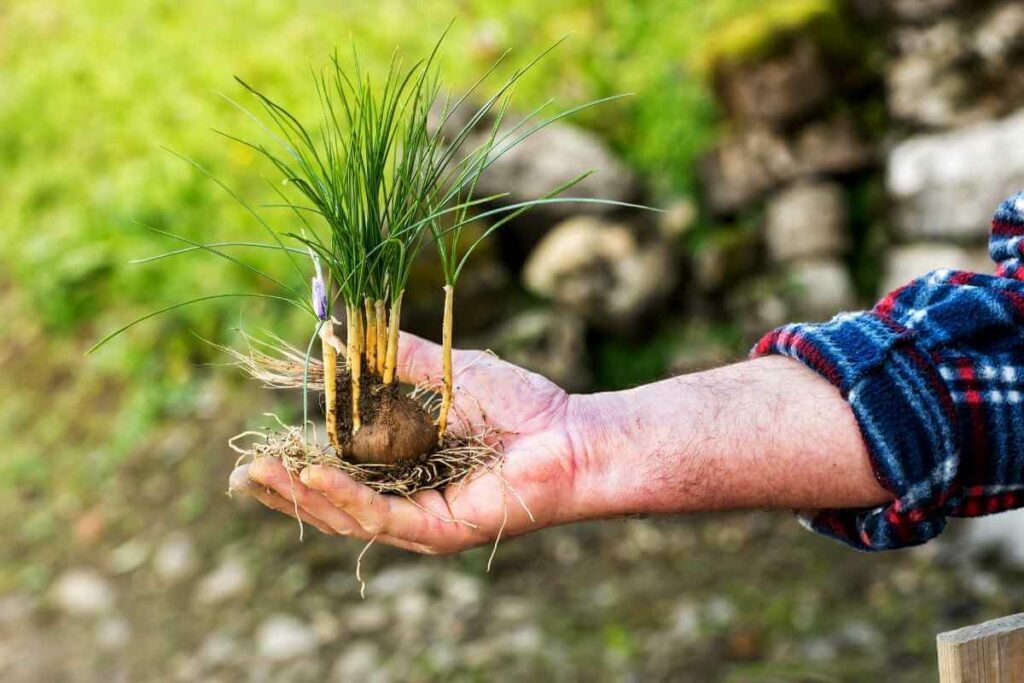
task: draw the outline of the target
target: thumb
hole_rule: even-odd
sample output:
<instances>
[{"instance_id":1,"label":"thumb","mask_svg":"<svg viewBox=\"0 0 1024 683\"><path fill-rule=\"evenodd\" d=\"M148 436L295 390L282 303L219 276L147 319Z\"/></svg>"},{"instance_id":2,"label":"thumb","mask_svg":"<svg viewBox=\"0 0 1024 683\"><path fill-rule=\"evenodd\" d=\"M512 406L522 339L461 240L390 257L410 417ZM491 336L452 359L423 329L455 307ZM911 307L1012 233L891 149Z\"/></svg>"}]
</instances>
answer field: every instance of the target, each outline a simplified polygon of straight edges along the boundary
<instances>
[{"instance_id":1,"label":"thumb","mask_svg":"<svg viewBox=\"0 0 1024 683\"><path fill-rule=\"evenodd\" d=\"M424 338L401 331L400 336L396 370L399 378L402 382L415 385L421 383L436 384L441 382L443 371L441 346Z\"/></svg>"}]
</instances>

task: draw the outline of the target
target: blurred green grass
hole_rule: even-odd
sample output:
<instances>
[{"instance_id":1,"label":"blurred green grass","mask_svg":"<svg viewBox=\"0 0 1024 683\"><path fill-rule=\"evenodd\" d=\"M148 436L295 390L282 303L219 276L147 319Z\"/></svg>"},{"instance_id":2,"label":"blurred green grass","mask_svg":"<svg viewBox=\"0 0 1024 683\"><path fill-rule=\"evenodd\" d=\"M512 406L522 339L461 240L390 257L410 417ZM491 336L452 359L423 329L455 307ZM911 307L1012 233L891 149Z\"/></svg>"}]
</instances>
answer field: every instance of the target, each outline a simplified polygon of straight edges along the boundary
<instances>
[{"instance_id":1,"label":"blurred green grass","mask_svg":"<svg viewBox=\"0 0 1024 683\"><path fill-rule=\"evenodd\" d=\"M658 0L632 3L568 0L512 6L491 0L453 3L377 2L328 3L230 2L226 3L86 0L67 4L15 2L3 22L4 91L0 120L0 166L5 178L0 191L9 240L18 246L0 255L5 271L30 295L32 307L50 329L64 331L120 320L134 307L177 300L184 291L200 293L253 284L242 274L204 255L155 267L126 267L126 260L174 245L139 228L138 220L190 237L211 240L257 234L252 219L209 181L159 148L163 145L187 155L249 196L261 189L263 167L249 152L214 136L211 127L251 134L246 119L215 93L242 97L231 76L237 73L308 115L315 106L308 68L322 65L332 50L355 42L365 63L380 66L398 45L411 58L424 54L451 19L456 21L443 53L444 72L456 88L465 86L508 46L515 49L510 68L566 35L572 35L517 91L518 104L525 109L553 96L563 105L623 92L634 92L632 99L586 112L576 121L602 134L663 193L691 189L690 162L714 137L714 114L708 92L689 67L719 25L759 4L750 0L681 3Z\"/></svg>"},{"instance_id":2,"label":"blurred green grass","mask_svg":"<svg viewBox=\"0 0 1024 683\"><path fill-rule=\"evenodd\" d=\"M140 326L87 359L81 353L102 334L148 311L189 298L229 291L273 291L253 275L202 252L139 267L127 261L181 246L144 228L141 222L201 241L260 239L259 227L236 202L196 170L160 148L165 146L197 161L251 201L267 199L269 171L250 152L215 135L213 128L250 136L253 126L217 92L240 98L235 73L284 102L301 116L315 111L309 68L321 66L332 51L356 44L365 66L381 69L397 46L411 59L424 54L453 18L454 24L442 56L443 72L456 89L467 86L507 47L515 48L510 69L569 33L570 38L517 88L518 107L528 109L552 96L562 106L626 91L633 97L583 113L574 121L598 133L641 173L656 198L693 192L692 161L718 134L715 108L701 71L711 53L748 49L777 22L828 10L828 0L790 0L788 13L762 7L757 0L678 1L556 0L523 3L471 0L426 3L394 0L345 2L106 0L53 3L19 0L0 7L0 211L5 248L0 251L0 311L5 321L0 347L0 422L7 450L0 466L0 510L30 510L12 535L29 544L53 537L60 523L100 496L110 498L109 480L129 457L143 459L159 438L161 420L198 410L201 380L195 366L220 358L196 337L223 340L240 321L288 335L302 332L297 314L287 307L226 300L183 309ZM289 277L283 263L265 254L245 254L272 274ZM268 215L281 230L294 229L286 214Z\"/></svg>"},{"instance_id":3,"label":"blurred green grass","mask_svg":"<svg viewBox=\"0 0 1024 683\"><path fill-rule=\"evenodd\" d=\"M569 33L574 35L524 82L516 94L523 110L553 96L561 106L625 91L635 96L574 119L604 138L639 172L658 199L695 191L691 162L721 133L704 71L717 55L755 50L771 30L832 10L830 0L554 0L514 3L493 0L336 2L149 0L10 1L0 4L0 308L0 516L0 594L15 587L42 594L61 570L92 551L94 564L107 553L76 539L81 519L101 518L107 546L127 538L159 539L168 529L191 529L208 561L232 543L245 547L260 570L264 604L212 609L199 621L184 589L169 593L132 577L120 579L141 634L132 648L143 672L198 641L224 621L257 618L259 607L291 608L296 599L280 576L314 566L311 602L330 594L326 573L353 560L356 550L322 538L297 546L291 523L223 504L223 475L232 462L224 440L245 425L262 423L261 410L296 411L226 370L200 367L223 359L196 337L225 341L239 321L289 336L305 334L307 323L286 307L228 301L188 308L145 323L87 359L83 352L104 333L154 308L206 293L259 290L266 284L206 253L139 267L126 262L179 246L142 228L140 221L202 241L262 238L259 227L229 196L160 146L194 158L253 201L268 197L263 166L245 150L216 136L210 128L250 134L245 118L215 93L241 96L231 77L237 73L307 115L316 107L307 70L354 39L366 64L379 68L397 44L411 58L426 50L452 18L456 20L442 60L453 86L464 86L507 47L515 48L514 65ZM978 601L971 578L940 566L933 555L851 556L836 564L834 547L785 521L776 527L759 515L648 524L581 526L586 561L553 565L569 536L547 533L502 548L503 562L487 577L489 593L499 596L543 595L543 632L583 670L601 671L606 652L637 668L657 638L677 627L679 606L729 595L772 662L724 661L729 628L712 624L707 639L673 647L692 675L730 670L733 680L864 680L899 665L909 681L930 679L936 624L963 623L1006 612L1006 595L1019 602L1014 580ZM608 387L655 377L678 349L697 342L671 328L644 341L612 340L597 351L601 368L630 370L597 376ZM813 662L801 646L848 623L877 625L882 643L841 650L838 661ZM488 549L449 560L475 576L482 576ZM368 559L374 571L406 558L384 552ZM277 275L287 275L284 264L246 254ZM704 336L728 346L731 331L712 329ZM857 208L873 200L867 186L856 194ZM354 582L339 604L356 604ZM82 649L94 648L91 636L78 639ZM290 217L271 215L284 230Z\"/></svg>"}]
</instances>

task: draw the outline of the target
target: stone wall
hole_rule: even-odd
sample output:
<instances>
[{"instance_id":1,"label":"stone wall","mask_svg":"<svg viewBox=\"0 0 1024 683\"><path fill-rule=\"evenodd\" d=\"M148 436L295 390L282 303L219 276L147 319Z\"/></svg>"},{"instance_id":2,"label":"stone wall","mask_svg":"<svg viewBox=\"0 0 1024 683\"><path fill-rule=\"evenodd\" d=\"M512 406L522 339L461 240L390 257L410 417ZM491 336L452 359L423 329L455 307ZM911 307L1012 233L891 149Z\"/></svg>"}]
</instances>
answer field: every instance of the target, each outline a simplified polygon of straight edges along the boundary
<instances>
[{"instance_id":1,"label":"stone wall","mask_svg":"<svg viewBox=\"0 0 1024 683\"><path fill-rule=\"evenodd\" d=\"M890 40L889 59L885 74L887 106L895 133L887 151L885 185L892 206L891 223L894 245L887 255L883 288L891 287L932 268L947 267L991 271L985 248L988 223L997 204L1024 185L1024 123L1024 4L1016 1L986 2L903 0L893 3L888 15Z\"/></svg>"},{"instance_id":2,"label":"stone wall","mask_svg":"<svg viewBox=\"0 0 1024 683\"><path fill-rule=\"evenodd\" d=\"M879 170L880 147L867 130L865 110L880 97L879 79L856 54L840 53L810 31L799 31L778 41L779 47L766 57L723 59L715 68L715 89L728 122L728 133L698 164L708 228L704 255L699 255L696 282L701 297L724 300L727 313L743 323L749 337L792 318L821 319L857 305L858 299L850 266L854 249L860 241L851 223L851 189ZM714 235L738 230L753 224L742 239L720 240ZM722 277L701 277L706 272L722 272ZM739 269L720 264L741 261Z\"/></svg>"},{"instance_id":3,"label":"stone wall","mask_svg":"<svg viewBox=\"0 0 1024 683\"><path fill-rule=\"evenodd\" d=\"M704 190L703 204L722 230L737 216L756 214L756 238L765 250L756 273L742 287L735 313L758 328L796 317L825 318L842 309L870 303L873 298L931 269L945 267L991 271L985 250L988 220L1001 200L1024 186L1024 122L1024 4L1014 1L903 0L879 2L853 0L844 8L849 30L861 34L865 47L859 58L835 60L827 43L817 42L813 31L801 31L781 42L784 48L752 62L722 63L716 67L717 92L732 132L704 158L699 170ZM874 183L884 189L883 200L852 210L851 195ZM855 289L850 267L877 258L876 275ZM860 69L862 80L851 88L846 73ZM873 248L866 233L881 225ZM817 145L805 144L812 131L820 131Z\"/></svg>"},{"instance_id":4,"label":"stone wall","mask_svg":"<svg viewBox=\"0 0 1024 683\"><path fill-rule=\"evenodd\" d=\"M559 122L495 165L479 188L482 195L511 190L508 202L538 194L571 178L582 168L601 169L573 194L623 201L649 201L666 210L661 214L595 205L554 205L531 212L501 231L498 247L477 257L458 298L461 343L490 347L504 357L543 372L572 390L591 387L593 360L587 355L605 339L634 339L638 353L667 327L678 330L676 371L692 370L737 356L766 329L791 320L826 320L837 312L871 305L882 293L930 270L941 267L991 271L985 251L988 220L1001 199L1024 186L1024 3L1016 0L836 0L843 5L827 31L814 25L792 28L766 42L772 47L746 56L719 56L712 66L712 85L722 112L724 133L694 168L701 190L699 197L673 199L646 195L642 180L596 136ZM724 325L740 331L725 345L707 331ZM423 320L436 321L436 297L425 303ZM512 282L518 282L527 299L508 295Z\"/></svg>"}]
</instances>

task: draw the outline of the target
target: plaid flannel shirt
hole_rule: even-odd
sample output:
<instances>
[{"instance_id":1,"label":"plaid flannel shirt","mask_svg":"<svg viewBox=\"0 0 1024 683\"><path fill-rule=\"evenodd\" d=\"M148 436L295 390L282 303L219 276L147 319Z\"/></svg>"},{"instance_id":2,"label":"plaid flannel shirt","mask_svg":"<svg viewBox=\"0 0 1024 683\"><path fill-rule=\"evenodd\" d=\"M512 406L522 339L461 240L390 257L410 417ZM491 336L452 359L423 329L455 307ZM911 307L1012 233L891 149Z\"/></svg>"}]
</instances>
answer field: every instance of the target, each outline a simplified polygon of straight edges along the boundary
<instances>
[{"instance_id":1,"label":"plaid flannel shirt","mask_svg":"<svg viewBox=\"0 0 1024 683\"><path fill-rule=\"evenodd\" d=\"M942 532L947 516L972 517L1024 506L1024 217L1024 191L1001 204L992 223L989 252L997 267L993 275L937 269L888 294L872 310L839 315L825 324L788 324L761 338L751 355L782 354L798 360L835 385L849 402L858 421L878 482L896 497L891 504L861 509L835 509L799 512L800 520L810 528L862 550L885 550L923 543Z\"/></svg>"}]
</instances>

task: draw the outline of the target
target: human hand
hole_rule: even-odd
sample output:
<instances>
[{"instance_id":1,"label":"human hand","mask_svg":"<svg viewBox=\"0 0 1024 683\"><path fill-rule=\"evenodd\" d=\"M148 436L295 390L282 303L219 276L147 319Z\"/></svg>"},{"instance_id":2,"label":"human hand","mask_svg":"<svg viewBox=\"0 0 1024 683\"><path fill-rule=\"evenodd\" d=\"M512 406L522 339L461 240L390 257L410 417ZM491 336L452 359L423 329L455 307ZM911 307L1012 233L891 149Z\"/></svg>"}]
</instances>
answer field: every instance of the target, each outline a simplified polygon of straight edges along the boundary
<instances>
[{"instance_id":1,"label":"human hand","mask_svg":"<svg viewBox=\"0 0 1024 683\"><path fill-rule=\"evenodd\" d=\"M410 499L377 493L334 467L308 466L298 477L290 476L278 459L263 458L235 469L230 478L230 490L251 495L268 507L298 518L324 532L380 542L429 555L452 553L494 541L499 534L506 537L579 519L584 515L577 489L580 454L574 451L578 430L585 421L580 412L581 397L571 396L549 380L480 351L455 351L453 355L455 394L450 428L461 434L478 433L483 425L500 434L504 460L497 474L491 471L474 475L464 485L419 492ZM397 370L403 382L439 384L442 370L440 346L412 335L402 334Z\"/></svg>"}]
</instances>

